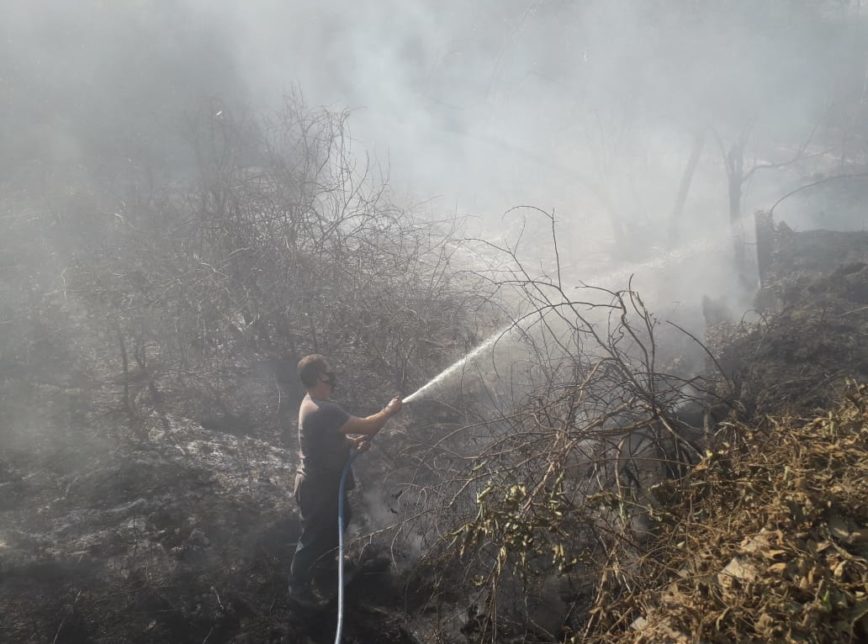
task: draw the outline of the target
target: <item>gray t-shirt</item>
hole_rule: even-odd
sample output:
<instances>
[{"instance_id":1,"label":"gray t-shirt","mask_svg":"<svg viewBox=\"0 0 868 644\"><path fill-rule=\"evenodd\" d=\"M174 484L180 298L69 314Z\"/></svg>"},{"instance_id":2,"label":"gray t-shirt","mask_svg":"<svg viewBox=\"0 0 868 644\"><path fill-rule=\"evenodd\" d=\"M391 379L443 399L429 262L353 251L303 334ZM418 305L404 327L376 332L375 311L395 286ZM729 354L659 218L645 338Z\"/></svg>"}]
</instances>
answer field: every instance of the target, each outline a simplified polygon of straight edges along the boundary
<instances>
[{"instance_id":1,"label":"gray t-shirt","mask_svg":"<svg viewBox=\"0 0 868 644\"><path fill-rule=\"evenodd\" d=\"M299 410L298 427L300 454L300 462L299 473L306 479L324 485L338 485L342 470L349 456L349 445L346 436L339 430L351 416L333 402L313 399L307 394L302 402ZM352 472L348 474L346 489L354 488Z\"/></svg>"}]
</instances>

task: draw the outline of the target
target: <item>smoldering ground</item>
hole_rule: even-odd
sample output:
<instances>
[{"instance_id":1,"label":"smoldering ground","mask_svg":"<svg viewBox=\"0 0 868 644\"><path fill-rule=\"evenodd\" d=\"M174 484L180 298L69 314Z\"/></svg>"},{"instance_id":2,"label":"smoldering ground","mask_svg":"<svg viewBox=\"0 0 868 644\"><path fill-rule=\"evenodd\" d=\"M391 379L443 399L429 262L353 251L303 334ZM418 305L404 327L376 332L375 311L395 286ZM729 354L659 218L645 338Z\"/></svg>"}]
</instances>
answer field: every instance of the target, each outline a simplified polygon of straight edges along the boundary
<instances>
[{"instance_id":1,"label":"smoldering ground","mask_svg":"<svg viewBox=\"0 0 868 644\"><path fill-rule=\"evenodd\" d=\"M49 559L96 563L105 589L130 588L130 602L113 605L111 615L137 614L144 632L218 638L244 633L244 619L265 625L274 615L256 608L283 593L276 526L287 531L289 451L273 458L298 396L269 365L312 349L328 352L345 371L344 403L361 414L398 389L410 393L528 308L514 297L495 298L499 259L470 238L517 250L535 279L560 273L565 290L615 274L623 287L630 275L650 306L701 336L701 295L727 300L738 319L752 296L752 286L733 270L733 229L751 252L752 214L793 189L835 174L864 172L866 43L863 11L853 2L613 2L227 3L190 0L176 3L4 2L0 24L0 301L4 488L19 493L1 551L23 557L19 582ZM430 490L394 497L401 487L415 485L414 466L466 476L452 453L402 470L391 460L394 454L371 455L361 474L385 479L365 528L376 534L427 493L422 509L449 501ZM779 206L778 217L806 226L864 228L861 191L856 179L799 193ZM39 636L98 633L95 589L64 582L38 610ZM466 378L468 401L447 392L425 423L403 439L423 455L433 438L482 419L469 403L483 399ZM407 529L406 552L415 556L444 534ZM556 220L560 257L553 256L549 218L509 209L522 203L536 206ZM482 382L537 353L519 360L504 344L501 367L473 369ZM546 380L501 378L517 402ZM190 594L166 596L160 584L188 576L199 584ZM345 211L367 222L362 233L333 225ZM220 557L244 562L227 576L210 574ZM326 157L347 162L332 174L317 174ZM69 515L115 527L91 531L83 522L69 527ZM216 489L227 499L219 508L202 500ZM460 508L468 506L481 484L467 489ZM216 485L224 468L234 484ZM224 589L244 587L230 602ZM176 487L159 490L160 474ZM330 280L313 279L327 265ZM105 621L122 634L121 619Z\"/></svg>"}]
</instances>

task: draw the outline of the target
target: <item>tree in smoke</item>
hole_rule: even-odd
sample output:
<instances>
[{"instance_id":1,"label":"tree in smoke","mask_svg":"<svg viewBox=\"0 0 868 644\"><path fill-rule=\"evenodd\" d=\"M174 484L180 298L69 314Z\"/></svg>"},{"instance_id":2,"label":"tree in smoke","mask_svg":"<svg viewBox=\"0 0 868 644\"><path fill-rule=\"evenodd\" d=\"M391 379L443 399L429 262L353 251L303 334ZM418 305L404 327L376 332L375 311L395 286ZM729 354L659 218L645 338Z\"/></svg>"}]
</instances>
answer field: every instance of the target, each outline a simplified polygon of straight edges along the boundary
<instances>
[{"instance_id":1,"label":"tree in smoke","mask_svg":"<svg viewBox=\"0 0 868 644\"><path fill-rule=\"evenodd\" d=\"M75 266L75 290L91 302L95 320L108 313L108 329L125 373L124 382L146 376L151 404L162 401L157 382L188 400L203 396L224 415L239 414L229 381L259 360L289 359L314 351L329 354L346 374L348 396L365 390L366 397L407 388L437 366L441 359L425 341L464 324L465 302L476 298L450 276L449 263L454 246L447 227L421 223L390 202L385 183L374 178L372 166L354 159L346 129L347 114L308 110L298 98L290 97L282 109L265 119L240 116L224 105L210 103L188 125L198 164L195 186L169 185L152 193L142 191L105 220L107 224ZM257 416L270 426L292 405L279 395L279 402L265 401Z\"/></svg>"}]
</instances>

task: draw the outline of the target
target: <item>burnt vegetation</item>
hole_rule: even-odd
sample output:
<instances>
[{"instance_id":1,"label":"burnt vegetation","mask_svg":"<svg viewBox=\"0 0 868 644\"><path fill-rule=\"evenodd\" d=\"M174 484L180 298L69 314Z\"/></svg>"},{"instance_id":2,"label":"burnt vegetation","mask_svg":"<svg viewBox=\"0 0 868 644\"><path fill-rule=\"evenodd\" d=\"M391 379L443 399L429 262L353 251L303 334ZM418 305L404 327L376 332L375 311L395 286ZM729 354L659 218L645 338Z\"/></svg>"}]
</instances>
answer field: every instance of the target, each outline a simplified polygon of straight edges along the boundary
<instances>
[{"instance_id":1,"label":"burnt vegetation","mask_svg":"<svg viewBox=\"0 0 868 644\"><path fill-rule=\"evenodd\" d=\"M868 637L866 382L868 375L868 233L793 230L779 217L785 203L819 192L828 204L864 208L868 141L863 43L835 75L838 90L796 135L763 125L757 116L763 98L740 86L740 109L699 118L708 103L686 104L658 118L678 120L686 109L692 146L663 227L670 248L705 220L689 221L688 195L703 163L717 165L729 283L738 284L746 313L711 297L690 290L689 313L655 309L627 272L617 285L578 282L566 216L526 205L506 212L499 225L513 234L468 239L458 218L421 216L394 193L386 170L353 145L348 112L309 107L297 93L266 114L227 100L192 100L149 140L142 109L71 161L29 131L17 138L18 168L4 155L0 196L0 640L19 642L328 642L334 635L334 606L312 615L288 604L286 581L299 522L292 492L296 464L295 417L302 394L294 364L306 353L325 353L338 369L339 402L355 415L370 414L395 393L409 394L483 343L487 349L411 404L359 463L351 554L368 566L349 592L344 637L353 642L855 641ZM648 221L631 221L631 198L643 169L637 123L613 109L585 132L601 180L577 179L609 217L617 254L645 259L662 249L646 240ZM745 195L756 176L781 170L788 180L754 217L756 244L746 242ZM799 17L824 21L823 43L848 15L842 3L796 3ZM798 65L774 60L793 97ZM725 18L708 8L697 34ZM812 34L801 19L782 40ZM770 29L777 14L770 2L762 25Z\"/></svg>"},{"instance_id":2,"label":"burnt vegetation","mask_svg":"<svg viewBox=\"0 0 868 644\"><path fill-rule=\"evenodd\" d=\"M3 473L9 522L3 539L6 606L3 630L10 639L52 639L52 627L67 641L100 637L184 641L243 633L242 618L269 616L285 590L285 572L296 527L292 500L294 419L302 393L294 371L298 357L315 351L328 354L341 371L342 401L355 413L368 414L379 399L407 390L444 366L449 346L463 350L478 326L494 315L475 279L452 267L454 221L422 222L393 204L375 169L350 155L345 114L311 110L290 98L279 112L261 120L234 118L228 109L209 104L187 125L198 166L189 180L155 185L131 176L128 194L116 202L95 193L75 194L63 213L37 208L8 212L4 240L4 306L3 395L8 411ZM58 580L49 598L37 600L47 579ZM34 516L27 507L40 498L46 516Z\"/></svg>"}]
</instances>

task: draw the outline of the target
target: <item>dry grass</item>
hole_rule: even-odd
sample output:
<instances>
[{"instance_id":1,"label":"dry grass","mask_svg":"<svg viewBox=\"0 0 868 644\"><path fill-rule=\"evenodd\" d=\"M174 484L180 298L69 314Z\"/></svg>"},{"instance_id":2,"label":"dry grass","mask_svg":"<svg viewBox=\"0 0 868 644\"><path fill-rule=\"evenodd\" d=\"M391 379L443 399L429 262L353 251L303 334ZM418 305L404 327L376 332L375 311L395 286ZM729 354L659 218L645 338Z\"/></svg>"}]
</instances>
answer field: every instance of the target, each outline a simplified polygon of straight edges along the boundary
<instances>
[{"instance_id":1,"label":"dry grass","mask_svg":"<svg viewBox=\"0 0 868 644\"><path fill-rule=\"evenodd\" d=\"M809 419L768 417L757 427L731 426L726 429L728 439L707 455L684 479L655 487L655 536L639 562L631 590L602 583L584 636L597 641L854 641L868 637L868 421L868 385L853 386L841 404L827 415Z\"/></svg>"}]
</instances>

